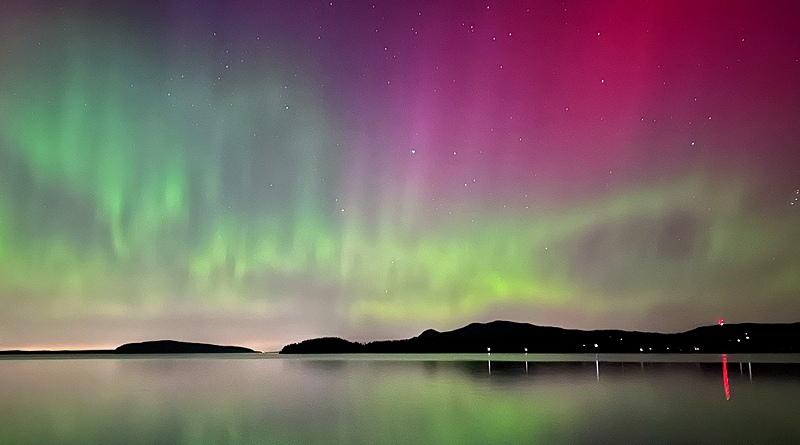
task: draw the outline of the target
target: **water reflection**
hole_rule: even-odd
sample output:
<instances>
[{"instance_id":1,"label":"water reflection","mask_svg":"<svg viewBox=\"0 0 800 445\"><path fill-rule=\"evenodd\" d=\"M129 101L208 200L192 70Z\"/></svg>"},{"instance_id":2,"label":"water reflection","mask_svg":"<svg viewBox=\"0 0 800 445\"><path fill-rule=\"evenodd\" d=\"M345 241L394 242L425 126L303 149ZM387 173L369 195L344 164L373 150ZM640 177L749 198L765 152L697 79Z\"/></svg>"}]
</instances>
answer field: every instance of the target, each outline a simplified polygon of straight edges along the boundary
<instances>
[{"instance_id":1,"label":"water reflection","mask_svg":"<svg viewBox=\"0 0 800 445\"><path fill-rule=\"evenodd\" d=\"M731 375L728 362L739 363L740 373L737 380L753 382L752 363L745 356L715 355L718 361L715 365L710 360L698 361L676 361L672 356L662 361L644 361L635 356L622 358L593 355L584 361L568 360L561 361L550 359L546 361L537 361L535 356L519 353L517 361L507 355L487 353L482 361L474 360L457 360L458 356L432 356L432 359L405 361L401 357L395 356L388 359L377 357L367 361L371 367L382 372L392 369L407 369L417 363L421 363L427 374L432 376L457 373L490 385L530 384L537 379L568 379L574 382L584 382L590 379L598 384L602 381L601 374L613 384L627 378L636 382L640 375L655 378L660 375L694 375L698 378L708 378L713 372L718 380L721 363L725 399L730 400L732 380L736 380L735 374ZM800 380L800 363L758 363L764 379L786 378ZM344 368L349 361L344 359L326 359L318 360L311 357L293 362L296 366L328 373L350 371ZM748 375L744 377L744 365L747 361Z\"/></svg>"},{"instance_id":2,"label":"water reflection","mask_svg":"<svg viewBox=\"0 0 800 445\"><path fill-rule=\"evenodd\" d=\"M596 378L599 383L600 378L599 367L599 360L596 355L595 360L596 374Z\"/></svg>"},{"instance_id":3,"label":"water reflection","mask_svg":"<svg viewBox=\"0 0 800 445\"><path fill-rule=\"evenodd\" d=\"M730 400L731 396L730 388L729 384L727 364L727 355L722 353L722 365L723 383L725 391L726 400Z\"/></svg>"},{"instance_id":4,"label":"water reflection","mask_svg":"<svg viewBox=\"0 0 800 445\"><path fill-rule=\"evenodd\" d=\"M0 442L20 444L74 443L90 444L123 443L226 443L237 444L274 443L300 444L447 443L712 443L724 434L727 443L800 443L800 416L794 408L800 396L800 363L765 363L731 355L722 358L724 382L736 386L736 403L725 403L719 393L720 356L707 356L703 362L642 361L640 357L587 356L578 361L556 356L544 361L537 355L511 357L493 353L464 360L463 356L371 358L341 356L242 360L204 359L0 360ZM740 375L726 374L728 361L740 364ZM753 384L742 384L753 378L752 367L758 372ZM748 379L743 376L743 363L748 362Z\"/></svg>"},{"instance_id":5,"label":"water reflection","mask_svg":"<svg viewBox=\"0 0 800 445\"><path fill-rule=\"evenodd\" d=\"M429 359L418 360L418 356L407 362L397 355L386 360L376 356L369 360L358 360L378 372L397 372L401 369L407 370L420 364L429 376L443 376L449 374L460 374L474 381L490 385L529 384L546 379L566 379L573 382L584 382L588 381L616 383L628 379L635 382L643 376L649 379L664 375L684 375L702 379L710 378L713 373L718 380L721 363L725 398L730 399L733 381L753 381L752 364L744 356L716 355L716 363L709 361L677 361L673 359L662 361L644 361L635 356L626 359L616 357L610 358L599 355L586 356L585 361L567 360L536 361L534 356L519 353L517 361L501 354L487 353L482 360L458 360L456 356L433 356ZM293 366L325 373L352 372L345 365L357 363L342 359L316 359L308 356L305 360L292 360ZM800 379L800 363L758 363L762 379ZM728 362L739 363L740 376L731 375ZM744 376L744 362L748 362L748 376Z\"/></svg>"}]
</instances>

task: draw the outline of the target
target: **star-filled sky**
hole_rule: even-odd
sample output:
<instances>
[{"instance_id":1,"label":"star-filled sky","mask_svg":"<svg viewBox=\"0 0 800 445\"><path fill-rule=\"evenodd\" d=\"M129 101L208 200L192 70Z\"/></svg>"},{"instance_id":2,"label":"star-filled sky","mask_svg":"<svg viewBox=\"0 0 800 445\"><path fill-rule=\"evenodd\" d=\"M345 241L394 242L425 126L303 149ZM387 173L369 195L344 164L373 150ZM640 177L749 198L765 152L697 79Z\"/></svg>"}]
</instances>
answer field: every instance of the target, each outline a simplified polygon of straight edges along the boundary
<instances>
[{"instance_id":1,"label":"star-filled sky","mask_svg":"<svg viewBox=\"0 0 800 445\"><path fill-rule=\"evenodd\" d=\"M431 327L441 330L498 318L583 329L685 330L723 318L731 322L784 322L800 320L800 8L794 1L531 1L521 0L229 1L6 1L0 9L0 347L111 347L125 342L164 338L237 344L270 350L311 336L336 335L356 340L406 337Z\"/></svg>"}]
</instances>

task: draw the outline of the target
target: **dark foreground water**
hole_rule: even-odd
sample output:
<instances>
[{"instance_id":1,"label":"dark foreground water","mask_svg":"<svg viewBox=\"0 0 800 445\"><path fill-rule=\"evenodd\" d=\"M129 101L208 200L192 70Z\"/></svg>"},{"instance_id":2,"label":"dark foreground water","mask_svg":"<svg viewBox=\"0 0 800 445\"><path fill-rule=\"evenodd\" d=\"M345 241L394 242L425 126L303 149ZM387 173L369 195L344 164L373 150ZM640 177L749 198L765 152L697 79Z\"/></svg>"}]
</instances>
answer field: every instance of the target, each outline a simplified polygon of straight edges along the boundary
<instances>
[{"instance_id":1,"label":"dark foreground water","mask_svg":"<svg viewBox=\"0 0 800 445\"><path fill-rule=\"evenodd\" d=\"M639 443L739 443L800 444L800 356L765 355L625 356L527 356L520 355L484 356L445 355L369 356L227 356L96 358L0 358L0 444L393 444L426 443L434 444Z\"/></svg>"}]
</instances>

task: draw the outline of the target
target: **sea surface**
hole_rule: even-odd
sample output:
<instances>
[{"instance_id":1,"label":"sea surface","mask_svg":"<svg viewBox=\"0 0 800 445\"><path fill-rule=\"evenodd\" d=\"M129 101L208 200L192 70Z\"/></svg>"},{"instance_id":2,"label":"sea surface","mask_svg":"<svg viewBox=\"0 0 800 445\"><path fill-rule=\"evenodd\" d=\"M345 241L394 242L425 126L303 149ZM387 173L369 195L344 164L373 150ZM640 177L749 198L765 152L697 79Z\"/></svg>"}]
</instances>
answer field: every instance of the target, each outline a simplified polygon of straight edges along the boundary
<instances>
[{"instance_id":1,"label":"sea surface","mask_svg":"<svg viewBox=\"0 0 800 445\"><path fill-rule=\"evenodd\" d=\"M33 356L0 358L0 444L598 444L696 444L800 444L800 355L525 355L521 354L431 355L357 355L303 356L218 354L182 356Z\"/></svg>"}]
</instances>

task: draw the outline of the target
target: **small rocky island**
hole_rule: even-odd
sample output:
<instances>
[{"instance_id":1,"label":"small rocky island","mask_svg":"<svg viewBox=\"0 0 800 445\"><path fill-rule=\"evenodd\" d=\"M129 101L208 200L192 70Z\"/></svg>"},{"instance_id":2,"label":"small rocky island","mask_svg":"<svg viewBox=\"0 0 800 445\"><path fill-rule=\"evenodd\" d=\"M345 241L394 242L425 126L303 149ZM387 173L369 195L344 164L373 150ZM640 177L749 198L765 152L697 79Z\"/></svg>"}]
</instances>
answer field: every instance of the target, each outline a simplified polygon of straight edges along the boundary
<instances>
[{"instance_id":1,"label":"small rocky island","mask_svg":"<svg viewBox=\"0 0 800 445\"><path fill-rule=\"evenodd\" d=\"M137 343L130 343L117 347L113 352L117 354L175 354L198 353L253 353L260 352L248 348L237 346L224 346L212 344L185 342L170 340L159 340L157 341L149 341Z\"/></svg>"},{"instance_id":2,"label":"small rocky island","mask_svg":"<svg viewBox=\"0 0 800 445\"><path fill-rule=\"evenodd\" d=\"M63 355L82 354L99 355L142 354L205 354L228 353L261 353L257 351L247 348L238 346L225 346L212 344L176 341L174 340L158 340L124 344L112 350L36 350L32 351L18 350L14 350L0 351L0 355Z\"/></svg>"},{"instance_id":3,"label":"small rocky island","mask_svg":"<svg viewBox=\"0 0 800 445\"><path fill-rule=\"evenodd\" d=\"M415 337L407 339L357 343L334 337L316 338L285 346L279 353L286 354L377 353L488 353L612 353L800 353L800 323L774 324L740 323L699 327L683 333L662 333L610 330L584 331L506 321L495 321L488 323L473 323L453 331L441 332L429 329Z\"/></svg>"}]
</instances>

